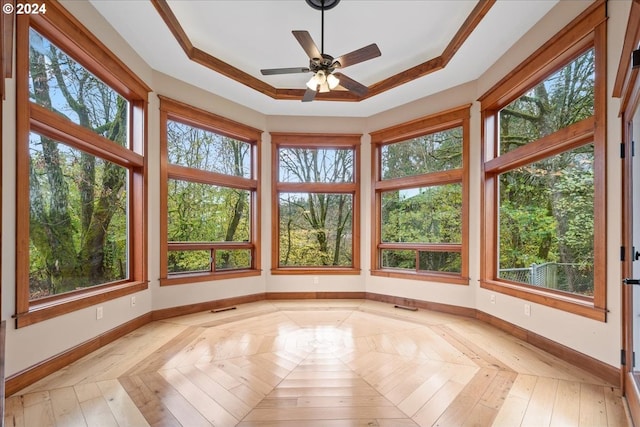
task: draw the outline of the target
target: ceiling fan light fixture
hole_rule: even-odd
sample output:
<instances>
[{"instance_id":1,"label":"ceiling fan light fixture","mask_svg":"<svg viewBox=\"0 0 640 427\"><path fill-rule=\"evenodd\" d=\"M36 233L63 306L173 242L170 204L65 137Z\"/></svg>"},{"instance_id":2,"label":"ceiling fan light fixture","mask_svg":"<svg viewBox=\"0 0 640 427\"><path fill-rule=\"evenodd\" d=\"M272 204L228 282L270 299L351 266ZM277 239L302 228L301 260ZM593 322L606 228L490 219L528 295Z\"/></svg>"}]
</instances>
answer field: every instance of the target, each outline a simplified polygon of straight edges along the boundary
<instances>
[{"instance_id":1,"label":"ceiling fan light fixture","mask_svg":"<svg viewBox=\"0 0 640 427\"><path fill-rule=\"evenodd\" d=\"M332 74L329 74L326 78L327 84L329 89L333 90L334 89L339 85L340 81L337 77Z\"/></svg>"},{"instance_id":2,"label":"ceiling fan light fixture","mask_svg":"<svg viewBox=\"0 0 640 427\"><path fill-rule=\"evenodd\" d=\"M321 88L320 92L326 92L329 90L329 86L327 84L327 76L323 70L319 70L313 75L307 83L306 86L310 89L316 91L319 85ZM326 86L327 90L321 90Z\"/></svg>"}]
</instances>

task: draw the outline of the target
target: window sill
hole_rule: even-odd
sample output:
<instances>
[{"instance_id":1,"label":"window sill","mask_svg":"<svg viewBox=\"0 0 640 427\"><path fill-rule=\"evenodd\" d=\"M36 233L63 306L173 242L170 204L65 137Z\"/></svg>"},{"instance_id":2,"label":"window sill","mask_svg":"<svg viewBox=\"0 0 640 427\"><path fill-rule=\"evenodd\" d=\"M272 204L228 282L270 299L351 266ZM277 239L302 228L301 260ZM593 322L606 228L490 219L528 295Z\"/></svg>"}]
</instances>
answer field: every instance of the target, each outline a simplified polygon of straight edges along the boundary
<instances>
[{"instance_id":1,"label":"window sill","mask_svg":"<svg viewBox=\"0 0 640 427\"><path fill-rule=\"evenodd\" d=\"M160 278L160 286L164 286L181 285L197 283L210 281L214 281L237 278L260 276L262 272L259 270L234 270L230 271L211 273L196 273L178 274L165 278Z\"/></svg>"},{"instance_id":2,"label":"window sill","mask_svg":"<svg viewBox=\"0 0 640 427\"><path fill-rule=\"evenodd\" d=\"M469 278L463 277L460 275L452 273L435 273L431 272L427 273L422 273L405 271L386 269L382 269L380 270L371 270L371 275L381 277L396 278L413 280L428 281L450 284L457 285L469 285Z\"/></svg>"},{"instance_id":3,"label":"window sill","mask_svg":"<svg viewBox=\"0 0 640 427\"><path fill-rule=\"evenodd\" d=\"M495 280L481 280L481 287L490 290L546 306L589 318L597 321L606 322L606 317L607 311L605 308L595 307L591 298L576 296L542 288L537 288L527 285L523 285Z\"/></svg>"},{"instance_id":4,"label":"window sill","mask_svg":"<svg viewBox=\"0 0 640 427\"><path fill-rule=\"evenodd\" d=\"M20 328L44 321L88 307L147 289L149 283L137 281L114 285L106 286L91 290L51 299L46 301L36 302L30 302L29 312L14 315L16 322L16 328Z\"/></svg>"}]
</instances>

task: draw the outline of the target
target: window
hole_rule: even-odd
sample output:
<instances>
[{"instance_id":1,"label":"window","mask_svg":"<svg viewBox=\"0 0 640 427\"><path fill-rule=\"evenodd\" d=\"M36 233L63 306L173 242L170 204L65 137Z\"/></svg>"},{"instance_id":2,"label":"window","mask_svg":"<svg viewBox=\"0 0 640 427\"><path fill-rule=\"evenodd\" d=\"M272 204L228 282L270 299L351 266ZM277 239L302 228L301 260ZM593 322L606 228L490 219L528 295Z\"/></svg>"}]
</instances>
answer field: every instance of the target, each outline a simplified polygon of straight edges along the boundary
<instances>
[{"instance_id":1,"label":"window","mask_svg":"<svg viewBox=\"0 0 640 427\"><path fill-rule=\"evenodd\" d=\"M47 13L42 15L21 15L17 17L18 42L16 59L17 79L17 207L16 324L23 326L147 288L146 271L145 153L144 116L149 88L89 33L77 37L83 27L62 10L57 3L47 4Z\"/></svg>"},{"instance_id":2,"label":"window","mask_svg":"<svg viewBox=\"0 0 640 427\"><path fill-rule=\"evenodd\" d=\"M283 274L359 274L359 163L360 135L321 135L272 133L272 168L274 172L272 208L273 216L273 272Z\"/></svg>"},{"instance_id":3,"label":"window","mask_svg":"<svg viewBox=\"0 0 640 427\"><path fill-rule=\"evenodd\" d=\"M161 96L161 150L163 154L161 166L161 246L161 285L190 283L225 278L260 275L259 226L259 149L260 131Z\"/></svg>"},{"instance_id":4,"label":"window","mask_svg":"<svg viewBox=\"0 0 640 427\"><path fill-rule=\"evenodd\" d=\"M605 320L606 307L605 220L605 24L604 3L598 2L536 53L481 99L484 123L484 201L482 283L483 287L599 320ZM588 26L587 22L602 22L594 28Z\"/></svg>"},{"instance_id":5,"label":"window","mask_svg":"<svg viewBox=\"0 0 640 427\"><path fill-rule=\"evenodd\" d=\"M372 275L427 280L458 284L468 284L468 181L469 105L371 133L373 147L372 166L372 181L375 193L373 205Z\"/></svg>"}]
</instances>

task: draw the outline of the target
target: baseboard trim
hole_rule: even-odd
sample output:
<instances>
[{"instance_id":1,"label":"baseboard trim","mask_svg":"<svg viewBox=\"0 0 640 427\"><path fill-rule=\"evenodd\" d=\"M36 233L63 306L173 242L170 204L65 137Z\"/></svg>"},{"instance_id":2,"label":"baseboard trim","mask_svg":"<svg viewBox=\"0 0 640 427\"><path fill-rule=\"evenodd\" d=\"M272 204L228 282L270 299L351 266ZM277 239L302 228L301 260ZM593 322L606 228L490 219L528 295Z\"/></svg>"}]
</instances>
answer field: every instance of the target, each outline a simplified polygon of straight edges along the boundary
<instances>
[{"instance_id":1,"label":"baseboard trim","mask_svg":"<svg viewBox=\"0 0 640 427\"><path fill-rule=\"evenodd\" d=\"M476 310L471 308L427 301L414 299L367 292L366 295L366 299L379 302L410 307L414 307L420 309L429 310L468 317L476 317Z\"/></svg>"},{"instance_id":2,"label":"baseboard trim","mask_svg":"<svg viewBox=\"0 0 640 427\"><path fill-rule=\"evenodd\" d=\"M481 311L477 311L477 319L489 324L534 346L549 353L602 379L615 386L620 387L620 369L552 340L489 314Z\"/></svg>"},{"instance_id":3,"label":"baseboard trim","mask_svg":"<svg viewBox=\"0 0 640 427\"><path fill-rule=\"evenodd\" d=\"M37 364L25 369L6 378L5 389L6 396L10 396L20 390L53 373L61 369L84 356L103 347L121 337L151 322L151 313L147 313L122 324L93 338L54 356L44 360Z\"/></svg>"},{"instance_id":4,"label":"baseboard trim","mask_svg":"<svg viewBox=\"0 0 640 427\"><path fill-rule=\"evenodd\" d=\"M148 313L125 323L96 337L8 377L5 386L5 395L9 396L113 341L151 322L188 314L266 300L323 299L362 299L440 312L478 319L555 356L593 374L615 386L620 388L620 370L599 360L487 313L471 308L388 295L366 292L268 292L205 302L157 310Z\"/></svg>"},{"instance_id":5,"label":"baseboard trim","mask_svg":"<svg viewBox=\"0 0 640 427\"><path fill-rule=\"evenodd\" d=\"M307 299L320 299L318 300L327 299L366 299L366 292L329 292L324 291L320 292L272 292L266 293L266 300L284 300Z\"/></svg>"},{"instance_id":6,"label":"baseboard trim","mask_svg":"<svg viewBox=\"0 0 640 427\"><path fill-rule=\"evenodd\" d=\"M236 305L266 300L266 293L257 293L248 295L204 302L156 310L151 312L151 321L162 320L169 318L211 310L224 308Z\"/></svg>"}]
</instances>

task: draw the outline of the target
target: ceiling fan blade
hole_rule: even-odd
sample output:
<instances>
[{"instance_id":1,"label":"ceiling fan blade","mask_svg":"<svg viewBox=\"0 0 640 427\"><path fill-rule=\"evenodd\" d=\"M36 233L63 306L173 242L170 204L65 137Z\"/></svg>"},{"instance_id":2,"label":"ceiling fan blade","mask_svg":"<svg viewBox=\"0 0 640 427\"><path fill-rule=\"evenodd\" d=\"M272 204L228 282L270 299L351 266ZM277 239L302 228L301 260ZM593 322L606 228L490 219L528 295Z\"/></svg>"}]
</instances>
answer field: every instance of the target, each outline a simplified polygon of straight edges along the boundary
<instances>
[{"instance_id":1,"label":"ceiling fan blade","mask_svg":"<svg viewBox=\"0 0 640 427\"><path fill-rule=\"evenodd\" d=\"M340 68L344 68L382 55L377 45L375 43L359 49L341 56L335 59L334 63L339 62Z\"/></svg>"},{"instance_id":2,"label":"ceiling fan blade","mask_svg":"<svg viewBox=\"0 0 640 427\"><path fill-rule=\"evenodd\" d=\"M293 30L292 33L309 57L311 59L317 58L321 58L321 53L318 49L316 45L310 35L308 31L300 30Z\"/></svg>"},{"instance_id":3,"label":"ceiling fan blade","mask_svg":"<svg viewBox=\"0 0 640 427\"><path fill-rule=\"evenodd\" d=\"M314 100L317 92L311 89L307 88L302 99L302 102L310 102Z\"/></svg>"},{"instance_id":4,"label":"ceiling fan blade","mask_svg":"<svg viewBox=\"0 0 640 427\"><path fill-rule=\"evenodd\" d=\"M305 73L311 70L307 67L294 67L290 68L286 68L266 69L260 69L262 75L273 75L284 74Z\"/></svg>"},{"instance_id":5,"label":"ceiling fan blade","mask_svg":"<svg viewBox=\"0 0 640 427\"><path fill-rule=\"evenodd\" d=\"M333 73L334 76L338 78L340 82L339 85L347 89L355 94L359 96L363 96L367 94L368 88L362 84L356 81L341 73Z\"/></svg>"}]
</instances>

